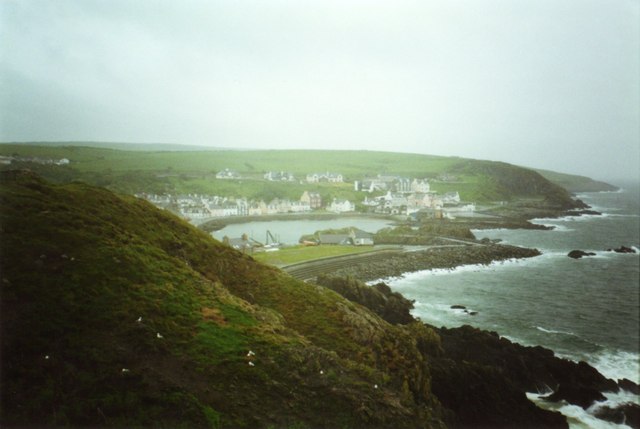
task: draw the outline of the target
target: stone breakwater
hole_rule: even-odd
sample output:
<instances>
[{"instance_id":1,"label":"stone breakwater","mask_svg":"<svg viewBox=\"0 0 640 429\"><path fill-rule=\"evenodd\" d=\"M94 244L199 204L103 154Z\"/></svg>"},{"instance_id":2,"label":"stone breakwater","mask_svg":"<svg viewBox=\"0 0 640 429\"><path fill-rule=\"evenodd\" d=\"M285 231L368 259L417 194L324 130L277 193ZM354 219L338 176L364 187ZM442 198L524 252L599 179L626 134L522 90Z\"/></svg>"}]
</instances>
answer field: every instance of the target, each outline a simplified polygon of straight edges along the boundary
<instances>
[{"instance_id":1,"label":"stone breakwater","mask_svg":"<svg viewBox=\"0 0 640 429\"><path fill-rule=\"evenodd\" d=\"M355 262L348 266L337 270L332 274L342 276L350 276L365 282L388 277L399 277L405 273L431 269L452 269L459 266L465 265L482 264L487 265L495 261L532 257L541 255L539 250L513 246L493 244L489 245L438 247L422 250L388 255L383 259L376 260L375 264L370 264L365 261L361 263Z\"/></svg>"}]
</instances>

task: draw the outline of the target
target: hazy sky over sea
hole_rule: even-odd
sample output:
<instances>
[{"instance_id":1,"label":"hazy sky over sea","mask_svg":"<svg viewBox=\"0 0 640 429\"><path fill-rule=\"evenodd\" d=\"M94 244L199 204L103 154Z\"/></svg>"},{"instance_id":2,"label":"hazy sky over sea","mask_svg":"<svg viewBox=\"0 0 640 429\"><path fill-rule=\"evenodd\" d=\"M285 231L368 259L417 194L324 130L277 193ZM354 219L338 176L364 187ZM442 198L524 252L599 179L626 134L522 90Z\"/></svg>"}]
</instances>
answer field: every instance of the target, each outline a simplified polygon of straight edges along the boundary
<instances>
[{"instance_id":1,"label":"hazy sky over sea","mask_svg":"<svg viewBox=\"0 0 640 429\"><path fill-rule=\"evenodd\" d=\"M0 6L0 141L75 140L178 143L240 148L297 148L360 149L425 153L498 160L601 178L638 177L640 165L640 2L636 0L334 0L179 1L123 0L2 0Z\"/></svg>"}]
</instances>

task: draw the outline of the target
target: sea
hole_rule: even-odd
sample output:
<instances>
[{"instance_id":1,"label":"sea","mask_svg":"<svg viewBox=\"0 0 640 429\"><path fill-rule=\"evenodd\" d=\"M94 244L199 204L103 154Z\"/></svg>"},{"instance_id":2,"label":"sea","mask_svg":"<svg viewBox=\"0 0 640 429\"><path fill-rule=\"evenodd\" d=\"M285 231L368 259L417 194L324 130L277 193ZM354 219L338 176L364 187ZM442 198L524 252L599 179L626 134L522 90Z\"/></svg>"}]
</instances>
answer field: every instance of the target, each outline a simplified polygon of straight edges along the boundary
<instances>
[{"instance_id":1,"label":"sea","mask_svg":"<svg viewBox=\"0 0 640 429\"><path fill-rule=\"evenodd\" d=\"M399 278L385 279L392 288L415 301L413 315L434 326L457 327L466 324L495 332L508 339L524 345L539 345L552 349L558 356L577 361L586 361L612 380L626 378L640 384L640 253L626 254L606 251L623 245L640 251L640 184L628 184L616 192L583 193L576 196L602 214L548 219L533 219L534 223L552 226L553 230L473 230L477 238L503 239L503 243L540 249L542 256L483 265L462 266L452 270L428 270L407 274ZM607 401L586 409L566 404L551 405L539 399L538 392L531 392L528 397L542 407L556 409L566 415L572 428L624 428L629 427L606 422L593 417L598 406L612 406L626 402L640 403L639 396L625 392L607 395ZM592 252L597 255L576 260L568 257L568 252L575 249ZM468 311L452 309L453 304L465 306Z\"/></svg>"}]
</instances>

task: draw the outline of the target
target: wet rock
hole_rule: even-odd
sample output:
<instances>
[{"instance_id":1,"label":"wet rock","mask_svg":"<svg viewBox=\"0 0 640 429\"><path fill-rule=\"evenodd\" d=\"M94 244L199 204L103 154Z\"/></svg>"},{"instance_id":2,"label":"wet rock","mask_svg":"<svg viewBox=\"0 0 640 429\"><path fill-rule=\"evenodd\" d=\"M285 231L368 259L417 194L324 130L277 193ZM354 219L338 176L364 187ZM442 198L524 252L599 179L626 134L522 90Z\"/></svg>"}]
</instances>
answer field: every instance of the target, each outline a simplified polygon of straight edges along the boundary
<instances>
[{"instance_id":1,"label":"wet rock","mask_svg":"<svg viewBox=\"0 0 640 429\"><path fill-rule=\"evenodd\" d=\"M573 250L569 252L567 256L574 259L579 259L586 256L595 256L596 254L592 252L587 252L580 250Z\"/></svg>"},{"instance_id":2,"label":"wet rock","mask_svg":"<svg viewBox=\"0 0 640 429\"><path fill-rule=\"evenodd\" d=\"M640 386L634 382L628 379L624 378L625 379L618 380L618 385L620 388L637 395L640 395Z\"/></svg>"},{"instance_id":3,"label":"wet rock","mask_svg":"<svg viewBox=\"0 0 640 429\"><path fill-rule=\"evenodd\" d=\"M640 405L632 403L626 403L613 408L606 406L596 409L594 414L597 418L618 424L624 424L633 428L636 429L640 428Z\"/></svg>"},{"instance_id":4,"label":"wet rock","mask_svg":"<svg viewBox=\"0 0 640 429\"><path fill-rule=\"evenodd\" d=\"M543 428L568 428L567 422L561 414L541 409L528 400L525 394L506 378L498 366L488 366L470 362L445 358L433 359L430 366L432 377L432 389L437 398L447 409L452 411L454 416L447 424L450 428Z\"/></svg>"},{"instance_id":5,"label":"wet rock","mask_svg":"<svg viewBox=\"0 0 640 429\"><path fill-rule=\"evenodd\" d=\"M606 250L610 252L612 251L618 253L636 253L636 250L632 248L625 246L621 246L621 247L614 249L608 249Z\"/></svg>"},{"instance_id":6,"label":"wet rock","mask_svg":"<svg viewBox=\"0 0 640 429\"><path fill-rule=\"evenodd\" d=\"M500 337L495 333L488 332L466 325L458 328L440 328L435 331L440 335L445 356L458 361L474 362L481 365L497 367L508 380L523 391L530 392L550 390L559 390L558 386L565 388L553 399L564 399L575 404L588 402L587 407L594 400L603 398L601 392L618 391L618 383L605 377L585 362L578 363L556 357L551 350L541 347L526 347Z\"/></svg>"},{"instance_id":7,"label":"wet rock","mask_svg":"<svg viewBox=\"0 0 640 429\"><path fill-rule=\"evenodd\" d=\"M594 402L605 401L606 397L601 392L594 388L590 387L570 385L560 385L557 391L545 398L547 400L551 402L557 402L564 400L571 404L577 405L585 409L589 408Z\"/></svg>"},{"instance_id":8,"label":"wet rock","mask_svg":"<svg viewBox=\"0 0 640 429\"><path fill-rule=\"evenodd\" d=\"M414 318L410 314L414 301L404 298L401 294L392 291L390 287L384 283L380 282L372 286L368 286L354 278L322 275L317 277L316 282L317 284L333 290L351 301L356 302L368 308L380 316L389 323L396 324L407 324L413 322Z\"/></svg>"}]
</instances>

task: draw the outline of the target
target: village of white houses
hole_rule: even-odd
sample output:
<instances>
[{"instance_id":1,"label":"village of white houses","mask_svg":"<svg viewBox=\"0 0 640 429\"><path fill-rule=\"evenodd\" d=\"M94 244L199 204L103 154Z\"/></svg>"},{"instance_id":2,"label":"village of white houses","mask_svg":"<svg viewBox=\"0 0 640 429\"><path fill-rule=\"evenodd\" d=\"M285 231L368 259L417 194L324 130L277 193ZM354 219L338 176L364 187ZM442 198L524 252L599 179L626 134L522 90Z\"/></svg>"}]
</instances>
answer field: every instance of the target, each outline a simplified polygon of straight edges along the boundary
<instances>
[{"instance_id":1,"label":"village of white houses","mask_svg":"<svg viewBox=\"0 0 640 429\"><path fill-rule=\"evenodd\" d=\"M191 221L198 222L206 219L237 216L265 216L296 213L323 212L338 213L369 213L393 215L409 215L419 212L426 213L435 218L453 217L456 212L474 212L475 204L462 204L458 191L441 194L432 191L428 179L410 178L378 174L377 176L353 181L353 200L335 198L325 201L317 191L304 190L298 199L275 198L268 201L234 196L188 194L182 195L140 193L136 195L147 200L159 207L171 210ZM272 182L306 184L311 185L323 183L330 184L346 184L343 174L328 172L306 174L304 179L297 179L292 173L283 171L270 172L265 173L262 180ZM229 169L225 169L218 172L215 180L239 180L244 179L239 172Z\"/></svg>"}]
</instances>

